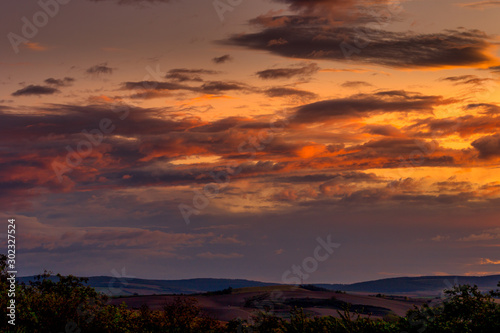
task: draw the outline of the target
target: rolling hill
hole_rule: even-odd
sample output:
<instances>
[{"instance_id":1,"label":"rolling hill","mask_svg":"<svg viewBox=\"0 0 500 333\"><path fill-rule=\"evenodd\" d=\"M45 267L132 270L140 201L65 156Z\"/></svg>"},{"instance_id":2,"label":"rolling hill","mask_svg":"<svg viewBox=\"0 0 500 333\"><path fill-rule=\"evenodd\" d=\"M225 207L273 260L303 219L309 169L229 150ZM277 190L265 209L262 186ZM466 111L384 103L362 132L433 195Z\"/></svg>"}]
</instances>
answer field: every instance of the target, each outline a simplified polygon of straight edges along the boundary
<instances>
[{"instance_id":1,"label":"rolling hill","mask_svg":"<svg viewBox=\"0 0 500 333\"><path fill-rule=\"evenodd\" d=\"M431 296L439 295L444 289L448 289L457 284L462 284L477 285L481 290L486 291L497 289L497 285L500 281L500 275L492 275L479 277L469 276L434 276L412 277L403 277L383 279L371 281L349 284L314 284L317 286L331 290L339 290L347 292L373 293L396 294L426 295Z\"/></svg>"},{"instance_id":2,"label":"rolling hill","mask_svg":"<svg viewBox=\"0 0 500 333\"><path fill-rule=\"evenodd\" d=\"M239 288L275 286L278 284L240 279L224 279L206 278L175 280L153 280L133 278L120 278L105 276L89 277L88 284L99 291L113 296L128 295L192 294L216 291L230 287L234 289ZM315 286L334 291L343 291L353 293L378 293L392 295L437 296L444 290L455 284L465 284L476 285L482 290L486 291L496 289L500 279L500 275L478 277L466 276L434 276L390 278L350 284L314 284ZM27 283L34 280L33 276L19 278L18 281Z\"/></svg>"},{"instance_id":3,"label":"rolling hill","mask_svg":"<svg viewBox=\"0 0 500 333\"><path fill-rule=\"evenodd\" d=\"M193 294L221 290L230 287L234 288L257 287L271 286L277 284L240 279L225 279L205 278L178 280L153 280L134 278L121 278L105 276L96 276L94 277L89 277L88 285L94 287L96 290L112 296L122 296L138 294L143 295L178 294ZM22 277L17 280L26 283L36 280L34 276ZM57 281L57 277L52 276L51 279Z\"/></svg>"}]
</instances>

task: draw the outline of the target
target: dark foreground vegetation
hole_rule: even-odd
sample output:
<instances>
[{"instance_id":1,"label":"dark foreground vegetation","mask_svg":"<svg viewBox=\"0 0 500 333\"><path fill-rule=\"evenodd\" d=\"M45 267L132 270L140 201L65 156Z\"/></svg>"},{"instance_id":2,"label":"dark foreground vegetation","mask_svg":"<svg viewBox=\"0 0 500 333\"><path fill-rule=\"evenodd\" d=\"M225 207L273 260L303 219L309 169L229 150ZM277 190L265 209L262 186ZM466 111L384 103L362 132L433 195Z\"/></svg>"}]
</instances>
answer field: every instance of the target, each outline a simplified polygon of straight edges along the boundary
<instances>
[{"instance_id":1,"label":"dark foreground vegetation","mask_svg":"<svg viewBox=\"0 0 500 333\"><path fill-rule=\"evenodd\" d=\"M338 311L340 318L328 317L310 317L298 307L293 308L286 320L273 314L271 308L256 310L252 320L234 320L224 324L203 314L194 299L178 299L164 305L163 311L154 311L144 306L139 309L129 309L125 305L115 306L108 304L108 298L85 285L86 279L69 276L56 275L60 281L50 281L48 273L38 276L37 280L29 285L16 286L16 327L9 324L7 314L9 281L6 271L5 256L0 255L0 303L2 315L0 319L0 332L58 333L107 332L147 332L204 333L287 332L304 333L323 332L327 333L344 332L388 333L393 332L423 333L452 332L495 333L500 332L500 305L494 302L500 291L492 291L488 294L481 293L476 286L456 286L445 292L446 297L441 305L437 307L423 306L409 311L405 317L386 315L383 320L375 320L361 317L346 304L343 310ZM230 289L222 293L231 293Z\"/></svg>"}]
</instances>

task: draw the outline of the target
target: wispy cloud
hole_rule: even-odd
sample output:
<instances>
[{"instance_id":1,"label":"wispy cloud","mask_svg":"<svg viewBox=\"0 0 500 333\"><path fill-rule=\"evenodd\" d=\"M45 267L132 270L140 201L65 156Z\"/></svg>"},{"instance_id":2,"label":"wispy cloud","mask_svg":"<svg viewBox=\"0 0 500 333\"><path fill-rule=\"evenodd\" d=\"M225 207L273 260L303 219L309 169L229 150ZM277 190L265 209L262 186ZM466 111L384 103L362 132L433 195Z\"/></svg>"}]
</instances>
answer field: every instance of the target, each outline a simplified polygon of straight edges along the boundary
<instances>
[{"instance_id":1,"label":"wispy cloud","mask_svg":"<svg viewBox=\"0 0 500 333\"><path fill-rule=\"evenodd\" d=\"M373 85L367 82L363 81L347 81L340 85L345 88L356 88L369 87L373 87Z\"/></svg>"},{"instance_id":2,"label":"wispy cloud","mask_svg":"<svg viewBox=\"0 0 500 333\"><path fill-rule=\"evenodd\" d=\"M190 81L203 82L202 75L213 75L218 74L221 72L211 70L201 69L196 69L179 68L170 70L165 77L167 79L174 80L179 82Z\"/></svg>"},{"instance_id":3,"label":"wispy cloud","mask_svg":"<svg viewBox=\"0 0 500 333\"><path fill-rule=\"evenodd\" d=\"M318 97L317 96L317 95L311 92L303 90L293 88L281 87L275 87L265 90L265 94L270 97L298 97L306 100L310 99Z\"/></svg>"},{"instance_id":4,"label":"wispy cloud","mask_svg":"<svg viewBox=\"0 0 500 333\"><path fill-rule=\"evenodd\" d=\"M150 3L148 4L163 3L168 3L172 1L170 0L88 0L86 1L97 2L113 2L120 5L132 5L145 4Z\"/></svg>"},{"instance_id":5,"label":"wispy cloud","mask_svg":"<svg viewBox=\"0 0 500 333\"><path fill-rule=\"evenodd\" d=\"M328 121L336 118L357 117L361 117L377 113L420 111L418 112L431 112L435 106L450 103L446 101L440 96L426 96L409 92L401 91L384 91L373 94L360 94L345 98L335 99L316 102L298 107L293 121L296 122L310 123Z\"/></svg>"},{"instance_id":6,"label":"wispy cloud","mask_svg":"<svg viewBox=\"0 0 500 333\"><path fill-rule=\"evenodd\" d=\"M66 77L62 79L49 78L44 81L46 84L59 87L63 87L70 86L75 80L75 79L70 77Z\"/></svg>"},{"instance_id":7,"label":"wispy cloud","mask_svg":"<svg viewBox=\"0 0 500 333\"><path fill-rule=\"evenodd\" d=\"M477 2L467 3L462 3L458 4L459 6L468 8L479 9L485 9L489 7L493 7L500 6L500 1L481 1Z\"/></svg>"},{"instance_id":8,"label":"wispy cloud","mask_svg":"<svg viewBox=\"0 0 500 333\"><path fill-rule=\"evenodd\" d=\"M91 74L97 75L104 74L112 74L114 70L114 69L108 66L107 67L107 63L103 63L101 64L92 66L86 70L86 73Z\"/></svg>"},{"instance_id":9,"label":"wispy cloud","mask_svg":"<svg viewBox=\"0 0 500 333\"><path fill-rule=\"evenodd\" d=\"M236 253L219 253L206 252L198 254L197 253L197 257L205 259L233 259L242 258L243 256L242 254Z\"/></svg>"},{"instance_id":10,"label":"wispy cloud","mask_svg":"<svg viewBox=\"0 0 500 333\"><path fill-rule=\"evenodd\" d=\"M478 139L472 142L471 145L473 147L477 150L479 154L479 158L487 159L500 156L500 134L494 134L496 135L486 136Z\"/></svg>"},{"instance_id":11,"label":"wispy cloud","mask_svg":"<svg viewBox=\"0 0 500 333\"><path fill-rule=\"evenodd\" d=\"M233 58L228 54L225 55L217 57L215 57L211 60L216 64L222 64L232 60Z\"/></svg>"},{"instance_id":12,"label":"wispy cloud","mask_svg":"<svg viewBox=\"0 0 500 333\"><path fill-rule=\"evenodd\" d=\"M457 85L461 84L468 85L480 86L485 84L486 82L495 81L491 78L482 78L475 75L463 75L459 76L454 76L441 78L440 80L453 82L453 84Z\"/></svg>"},{"instance_id":13,"label":"wispy cloud","mask_svg":"<svg viewBox=\"0 0 500 333\"><path fill-rule=\"evenodd\" d=\"M269 69L257 72L256 74L259 78L264 79L289 79L296 76L306 78L316 73L320 69L316 63L312 63L307 65L299 67Z\"/></svg>"},{"instance_id":14,"label":"wispy cloud","mask_svg":"<svg viewBox=\"0 0 500 333\"><path fill-rule=\"evenodd\" d=\"M500 265L500 260L493 260L485 258L482 258L479 263L481 265Z\"/></svg>"},{"instance_id":15,"label":"wispy cloud","mask_svg":"<svg viewBox=\"0 0 500 333\"><path fill-rule=\"evenodd\" d=\"M24 45L24 47L30 50L35 51L44 51L48 50L48 47L40 44L41 43L35 42L26 42L22 44Z\"/></svg>"},{"instance_id":16,"label":"wispy cloud","mask_svg":"<svg viewBox=\"0 0 500 333\"><path fill-rule=\"evenodd\" d=\"M360 37L359 28L346 26L336 27L325 25L325 22L313 17L305 17L297 18L293 17L280 27L264 27L259 32L234 35L222 43L260 50L265 50L275 54L290 58L317 59L374 64L397 68L430 69L434 68L473 67L484 66L498 62L489 52L493 42L489 36L483 32L476 30L446 30L440 33L426 34L417 34L410 32L395 32L378 29L363 28L363 41L369 46L350 54L340 47L346 43L352 46L354 40ZM284 43L269 43L280 38Z\"/></svg>"},{"instance_id":17,"label":"wispy cloud","mask_svg":"<svg viewBox=\"0 0 500 333\"><path fill-rule=\"evenodd\" d=\"M26 87L18 90L13 93L12 92L12 96L17 96L15 97L24 96L32 96L51 95L56 93L60 91L59 90L55 88L47 86L34 85L30 85Z\"/></svg>"},{"instance_id":18,"label":"wispy cloud","mask_svg":"<svg viewBox=\"0 0 500 333\"><path fill-rule=\"evenodd\" d=\"M490 229L478 234L472 234L468 236L459 239L459 241L467 242L471 242L484 241L500 239L500 228L496 228L494 229Z\"/></svg>"}]
</instances>

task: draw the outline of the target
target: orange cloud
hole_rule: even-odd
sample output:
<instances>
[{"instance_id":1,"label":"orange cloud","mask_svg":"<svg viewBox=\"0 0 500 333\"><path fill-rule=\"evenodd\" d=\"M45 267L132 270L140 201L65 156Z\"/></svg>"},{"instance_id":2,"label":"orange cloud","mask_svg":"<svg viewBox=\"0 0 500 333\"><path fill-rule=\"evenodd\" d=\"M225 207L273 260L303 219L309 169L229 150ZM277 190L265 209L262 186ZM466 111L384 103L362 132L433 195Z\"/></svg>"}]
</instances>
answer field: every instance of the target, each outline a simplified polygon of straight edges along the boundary
<instances>
[{"instance_id":1,"label":"orange cloud","mask_svg":"<svg viewBox=\"0 0 500 333\"><path fill-rule=\"evenodd\" d=\"M119 100L119 98L111 97L104 95L100 95L98 96L91 96L88 98L89 102L94 103L112 103L118 100Z\"/></svg>"},{"instance_id":2,"label":"orange cloud","mask_svg":"<svg viewBox=\"0 0 500 333\"><path fill-rule=\"evenodd\" d=\"M25 42L23 45L28 49L35 51L45 51L49 48L45 46L44 46L39 43L35 42Z\"/></svg>"},{"instance_id":3,"label":"orange cloud","mask_svg":"<svg viewBox=\"0 0 500 333\"><path fill-rule=\"evenodd\" d=\"M311 158L316 156L324 152L325 152L326 148L324 145L319 145L315 144L313 145L308 145L301 148L297 151L297 155L302 158Z\"/></svg>"},{"instance_id":4,"label":"orange cloud","mask_svg":"<svg viewBox=\"0 0 500 333\"><path fill-rule=\"evenodd\" d=\"M500 260L493 260L485 258L483 258L481 259L479 264L482 265L500 265Z\"/></svg>"},{"instance_id":5,"label":"orange cloud","mask_svg":"<svg viewBox=\"0 0 500 333\"><path fill-rule=\"evenodd\" d=\"M182 101L177 103L177 104L186 105L191 105L196 103L203 102L209 100L227 99L231 99L235 98L227 95L225 95L224 95L204 94L204 95L193 98L187 101Z\"/></svg>"}]
</instances>

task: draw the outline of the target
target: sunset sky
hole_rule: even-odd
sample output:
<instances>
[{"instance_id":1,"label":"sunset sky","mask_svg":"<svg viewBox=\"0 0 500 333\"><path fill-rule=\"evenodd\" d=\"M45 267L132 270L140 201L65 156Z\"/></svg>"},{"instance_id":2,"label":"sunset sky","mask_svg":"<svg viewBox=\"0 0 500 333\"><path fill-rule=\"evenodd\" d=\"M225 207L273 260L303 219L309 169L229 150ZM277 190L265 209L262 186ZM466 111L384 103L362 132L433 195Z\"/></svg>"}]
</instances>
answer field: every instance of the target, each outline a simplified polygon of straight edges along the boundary
<instances>
[{"instance_id":1,"label":"sunset sky","mask_svg":"<svg viewBox=\"0 0 500 333\"><path fill-rule=\"evenodd\" d=\"M6 249L7 218L17 218L18 275L38 274L44 270L84 276L123 274L140 278L173 279L205 277L254 279L282 283L284 272L314 256L319 238L341 245L307 275L303 282L345 283L399 276L500 274L500 100L499 1L421 0L406 1L378 0L43 0L3 2L0 23L0 180L1 249Z\"/></svg>"}]
</instances>

